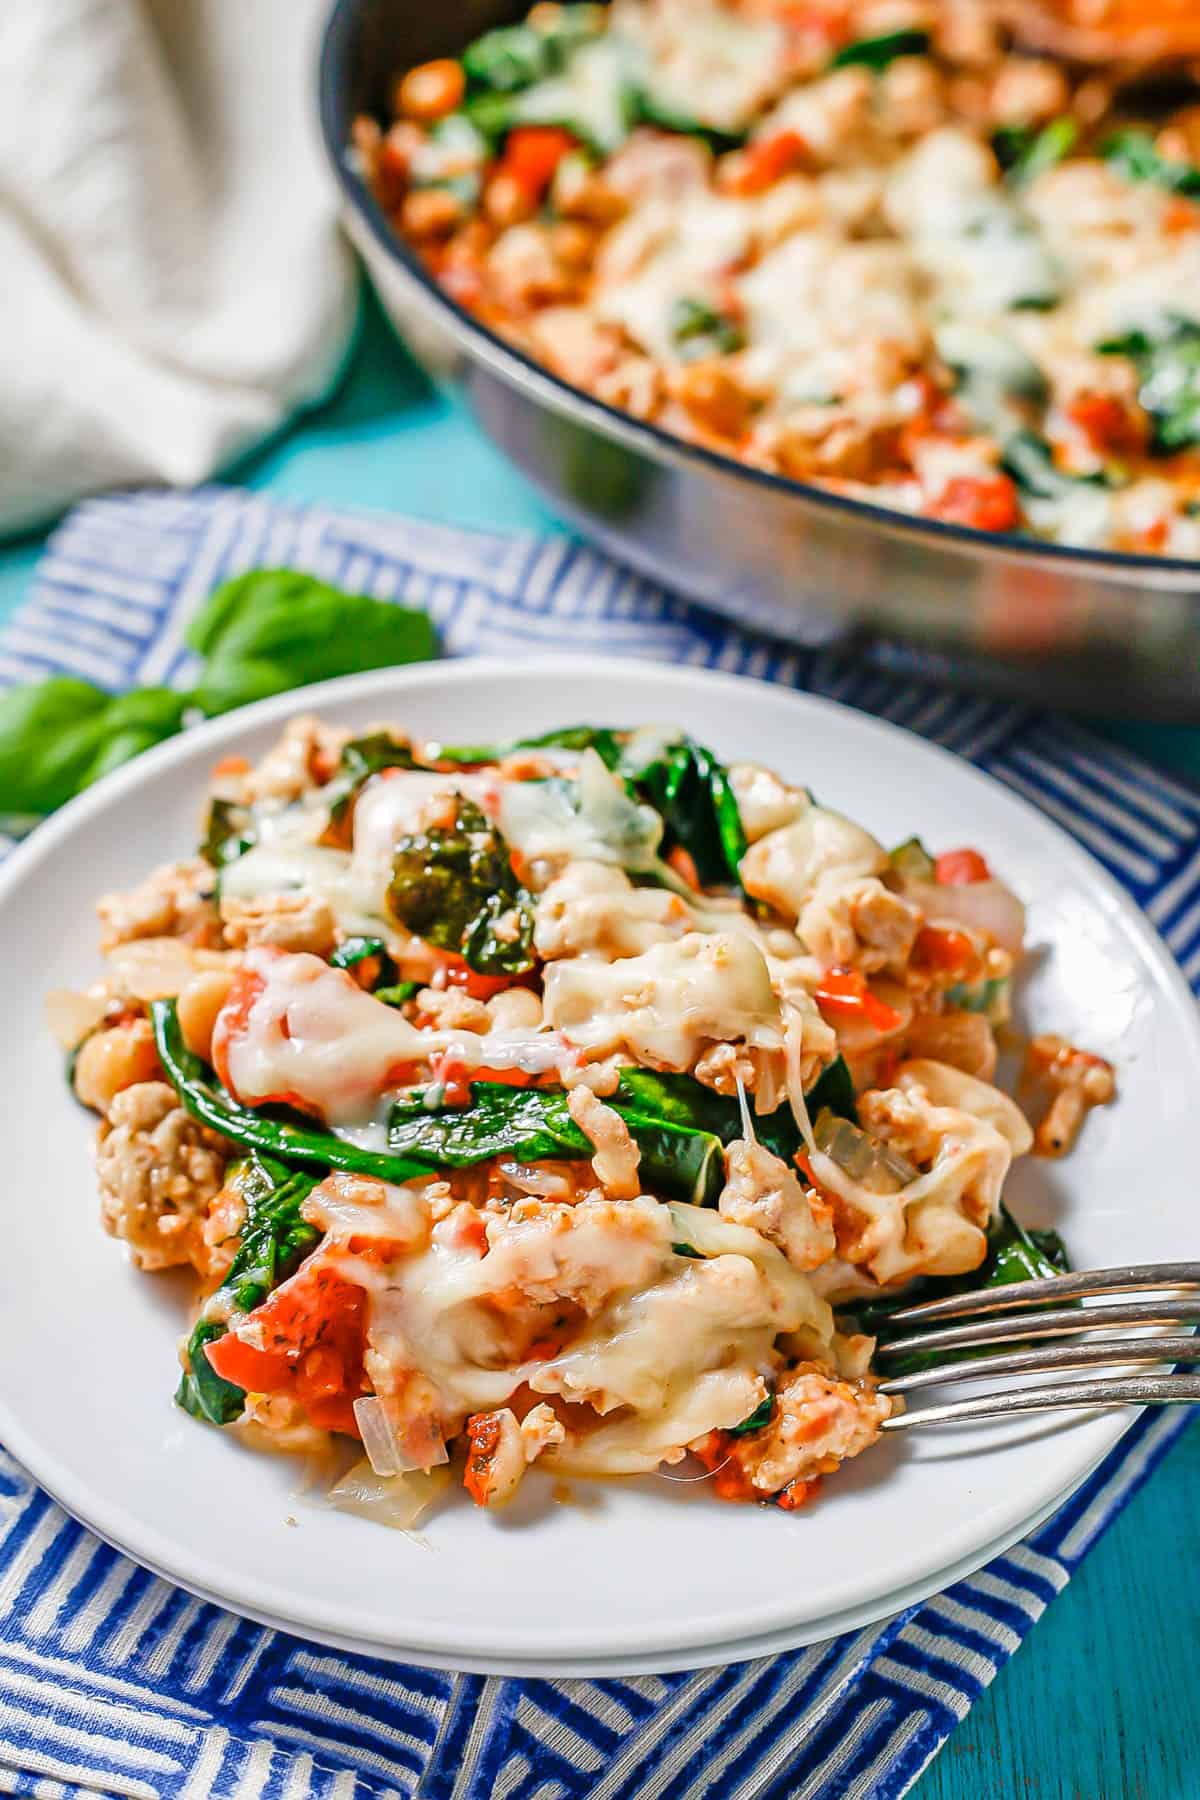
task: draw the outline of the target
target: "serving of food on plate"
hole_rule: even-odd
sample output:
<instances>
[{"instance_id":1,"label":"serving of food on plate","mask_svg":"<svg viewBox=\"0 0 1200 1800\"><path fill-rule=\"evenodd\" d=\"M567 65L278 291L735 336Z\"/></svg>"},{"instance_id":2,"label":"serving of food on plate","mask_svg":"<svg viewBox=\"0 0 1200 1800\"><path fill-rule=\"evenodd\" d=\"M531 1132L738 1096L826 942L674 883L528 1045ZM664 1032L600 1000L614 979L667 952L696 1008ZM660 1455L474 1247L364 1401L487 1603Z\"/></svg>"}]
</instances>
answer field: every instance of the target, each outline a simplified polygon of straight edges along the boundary
<instances>
[{"instance_id":1,"label":"serving of food on plate","mask_svg":"<svg viewBox=\"0 0 1200 1800\"><path fill-rule=\"evenodd\" d=\"M107 972L85 992L56 992L50 1005L77 1097L101 1115L96 1162L103 1221L145 1271L191 1266L203 1287L176 1396L186 1411L265 1449L321 1451L360 1440L333 1493L344 1506L410 1525L455 1471L480 1506L504 1504L533 1465L558 1477L634 1475L697 1458L720 1497L800 1507L826 1475L873 1444L895 1401L875 1391L870 1320L895 1297L1054 1272L1064 1252L1053 1234L1026 1233L1003 1202L1013 1158L1067 1151L1091 1108L1114 1097L1112 1066L1057 1037L1027 1044L1021 1107L994 1083L1025 933L1024 908L977 847L929 850L914 837L890 849L816 795L756 762L724 763L682 729L570 726L525 740L456 746L389 725L353 729L302 716L258 762L227 754L213 768L198 854L99 900Z\"/></svg>"},{"instance_id":2,"label":"serving of food on plate","mask_svg":"<svg viewBox=\"0 0 1200 1800\"><path fill-rule=\"evenodd\" d=\"M458 305L579 391L755 468L923 518L1071 546L1180 559L1200 559L1200 103L1181 54L1196 54L1186 8L1117 9L1111 20L1082 7L923 7L894 1L618 0L611 6L536 4L524 22L487 32L459 55L396 72L393 119L358 118L352 152L388 218Z\"/></svg>"}]
</instances>

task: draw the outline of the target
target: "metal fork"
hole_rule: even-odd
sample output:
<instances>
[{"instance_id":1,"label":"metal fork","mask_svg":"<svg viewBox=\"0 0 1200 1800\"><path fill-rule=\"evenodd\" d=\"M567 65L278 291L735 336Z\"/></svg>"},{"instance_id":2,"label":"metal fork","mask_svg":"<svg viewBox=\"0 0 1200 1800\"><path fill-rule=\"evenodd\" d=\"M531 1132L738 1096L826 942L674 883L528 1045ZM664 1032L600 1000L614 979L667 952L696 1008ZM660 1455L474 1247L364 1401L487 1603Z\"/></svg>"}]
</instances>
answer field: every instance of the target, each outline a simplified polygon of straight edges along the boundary
<instances>
[{"instance_id":1,"label":"metal fork","mask_svg":"<svg viewBox=\"0 0 1200 1800\"><path fill-rule=\"evenodd\" d=\"M1200 1376L1187 1368L1200 1363L1200 1337L1170 1331L1171 1327L1200 1326L1200 1261L1126 1266L1022 1282L901 1308L890 1316L876 1346L878 1358L933 1354L932 1364L882 1380L879 1391L894 1396L929 1386L1043 1374L1056 1376L1050 1384L1020 1387L899 1411L884 1422L884 1429L1002 1418L1033 1411L1200 1403ZM1064 1370L1123 1369L1139 1364L1158 1365L1154 1374L1100 1373L1081 1380L1058 1380ZM1077 1342L1004 1350L1004 1344L1081 1337ZM1000 1349L957 1362L954 1353L993 1345ZM1131 1298L1152 1292L1154 1299Z\"/></svg>"}]
</instances>

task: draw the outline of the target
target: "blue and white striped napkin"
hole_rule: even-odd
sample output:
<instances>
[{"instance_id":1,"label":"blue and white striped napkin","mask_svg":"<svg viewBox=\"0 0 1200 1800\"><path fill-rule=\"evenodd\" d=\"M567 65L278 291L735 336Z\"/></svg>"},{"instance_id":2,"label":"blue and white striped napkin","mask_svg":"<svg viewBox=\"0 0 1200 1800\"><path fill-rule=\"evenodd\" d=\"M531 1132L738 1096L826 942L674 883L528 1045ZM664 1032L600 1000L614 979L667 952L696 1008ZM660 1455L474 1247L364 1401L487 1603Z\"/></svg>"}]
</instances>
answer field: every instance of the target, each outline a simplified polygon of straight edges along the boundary
<instances>
[{"instance_id":1,"label":"blue and white striped napkin","mask_svg":"<svg viewBox=\"0 0 1200 1800\"><path fill-rule=\"evenodd\" d=\"M1144 1414L1093 1477L1047 1525L973 1577L887 1622L791 1654L698 1673L608 1681L522 1681L434 1672L336 1653L239 1619L156 1578L85 1532L0 1451L0 1791L62 1800L117 1794L143 1800L393 1800L577 1800L891 1800L903 1794L1181 1430L1182 1417ZM570 542L471 534L383 516L283 507L237 491L209 490L185 498L143 494L91 502L74 513L52 538L30 598L0 636L0 681L68 670L113 686L187 678L181 626L216 581L253 566L294 564L351 589L424 605L435 616L451 653L588 649L742 671L851 702L955 749L1051 814L1100 858L1150 913L1194 984L1200 986L1200 796L1075 727L1019 707L943 693L824 653L792 652L739 632Z\"/></svg>"}]
</instances>

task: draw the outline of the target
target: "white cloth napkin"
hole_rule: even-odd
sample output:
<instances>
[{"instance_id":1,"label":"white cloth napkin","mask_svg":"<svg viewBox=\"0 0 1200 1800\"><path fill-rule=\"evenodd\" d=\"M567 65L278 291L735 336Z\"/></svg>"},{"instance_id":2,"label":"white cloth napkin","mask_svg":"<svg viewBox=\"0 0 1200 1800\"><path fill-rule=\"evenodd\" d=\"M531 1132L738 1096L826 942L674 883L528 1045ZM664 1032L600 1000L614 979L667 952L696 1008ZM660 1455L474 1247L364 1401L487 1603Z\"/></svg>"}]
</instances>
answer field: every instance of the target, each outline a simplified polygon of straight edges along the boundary
<instances>
[{"instance_id":1,"label":"white cloth napkin","mask_svg":"<svg viewBox=\"0 0 1200 1800\"><path fill-rule=\"evenodd\" d=\"M313 56L323 0L11 0L0 9L0 530L35 523L87 490L142 481L195 484L276 428L292 408L320 397L338 368L354 320L355 282L352 258L337 233L335 191L322 161L315 120Z\"/></svg>"}]
</instances>

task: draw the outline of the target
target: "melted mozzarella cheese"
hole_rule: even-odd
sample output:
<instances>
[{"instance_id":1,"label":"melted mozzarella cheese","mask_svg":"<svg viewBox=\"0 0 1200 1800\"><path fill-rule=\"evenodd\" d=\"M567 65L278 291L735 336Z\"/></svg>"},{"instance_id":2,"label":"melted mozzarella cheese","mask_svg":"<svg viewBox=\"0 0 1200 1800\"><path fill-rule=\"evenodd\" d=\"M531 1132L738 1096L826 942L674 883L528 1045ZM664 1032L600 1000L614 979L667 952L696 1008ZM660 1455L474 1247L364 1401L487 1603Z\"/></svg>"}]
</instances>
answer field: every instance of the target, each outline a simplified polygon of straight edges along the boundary
<instances>
[{"instance_id":1,"label":"melted mozzarella cheese","mask_svg":"<svg viewBox=\"0 0 1200 1800\"><path fill-rule=\"evenodd\" d=\"M819 806L812 806L795 821L763 836L750 849L739 867L745 890L792 920L797 919L820 881L829 876L849 878L880 873L888 861L882 846L867 832L838 813Z\"/></svg>"},{"instance_id":2,"label":"melted mozzarella cheese","mask_svg":"<svg viewBox=\"0 0 1200 1800\"><path fill-rule=\"evenodd\" d=\"M624 1050L636 1060L661 1069L689 1070L707 1043L743 1041L751 1047L774 1051L783 1048L783 1031L780 1010L762 954L746 936L730 933L691 933L676 942L660 943L641 955L608 964L589 958L555 963L545 971L543 1016L571 1042L597 1057Z\"/></svg>"},{"instance_id":3,"label":"melted mozzarella cheese","mask_svg":"<svg viewBox=\"0 0 1200 1800\"><path fill-rule=\"evenodd\" d=\"M619 5L614 8L612 31L642 53L641 81L662 113L735 134L747 128L757 111L774 95L787 71L787 38L781 22L766 16L755 19L707 0L660 0L656 6Z\"/></svg>"},{"instance_id":4,"label":"melted mozzarella cheese","mask_svg":"<svg viewBox=\"0 0 1200 1800\"><path fill-rule=\"evenodd\" d=\"M410 1064L426 1065L438 1053L449 1053L465 1068L518 1068L542 1074L572 1060L562 1039L549 1033L420 1031L396 1010L372 998L347 975L308 953L286 954L259 948L247 952L243 965L261 978L262 985L243 1018L234 1018L226 1008L218 1017L213 1044L224 1053L234 1094L250 1105L286 1094L313 1108L328 1122L344 1126L361 1125L373 1116L380 1094L398 1081L397 1069Z\"/></svg>"},{"instance_id":5,"label":"melted mozzarella cheese","mask_svg":"<svg viewBox=\"0 0 1200 1800\"><path fill-rule=\"evenodd\" d=\"M695 914L679 896L659 887L635 887L621 869L590 862L573 862L540 895L535 914L534 945L543 960L591 954L609 961L639 955L656 943L678 938L696 927Z\"/></svg>"},{"instance_id":6,"label":"melted mozzarella cheese","mask_svg":"<svg viewBox=\"0 0 1200 1800\"><path fill-rule=\"evenodd\" d=\"M505 783L499 798L499 826L508 843L531 864L556 864L579 860L614 865L639 873L657 869L663 823L653 808L631 800L621 779L610 772L594 750L586 750L582 756L576 782L555 780Z\"/></svg>"}]
</instances>

